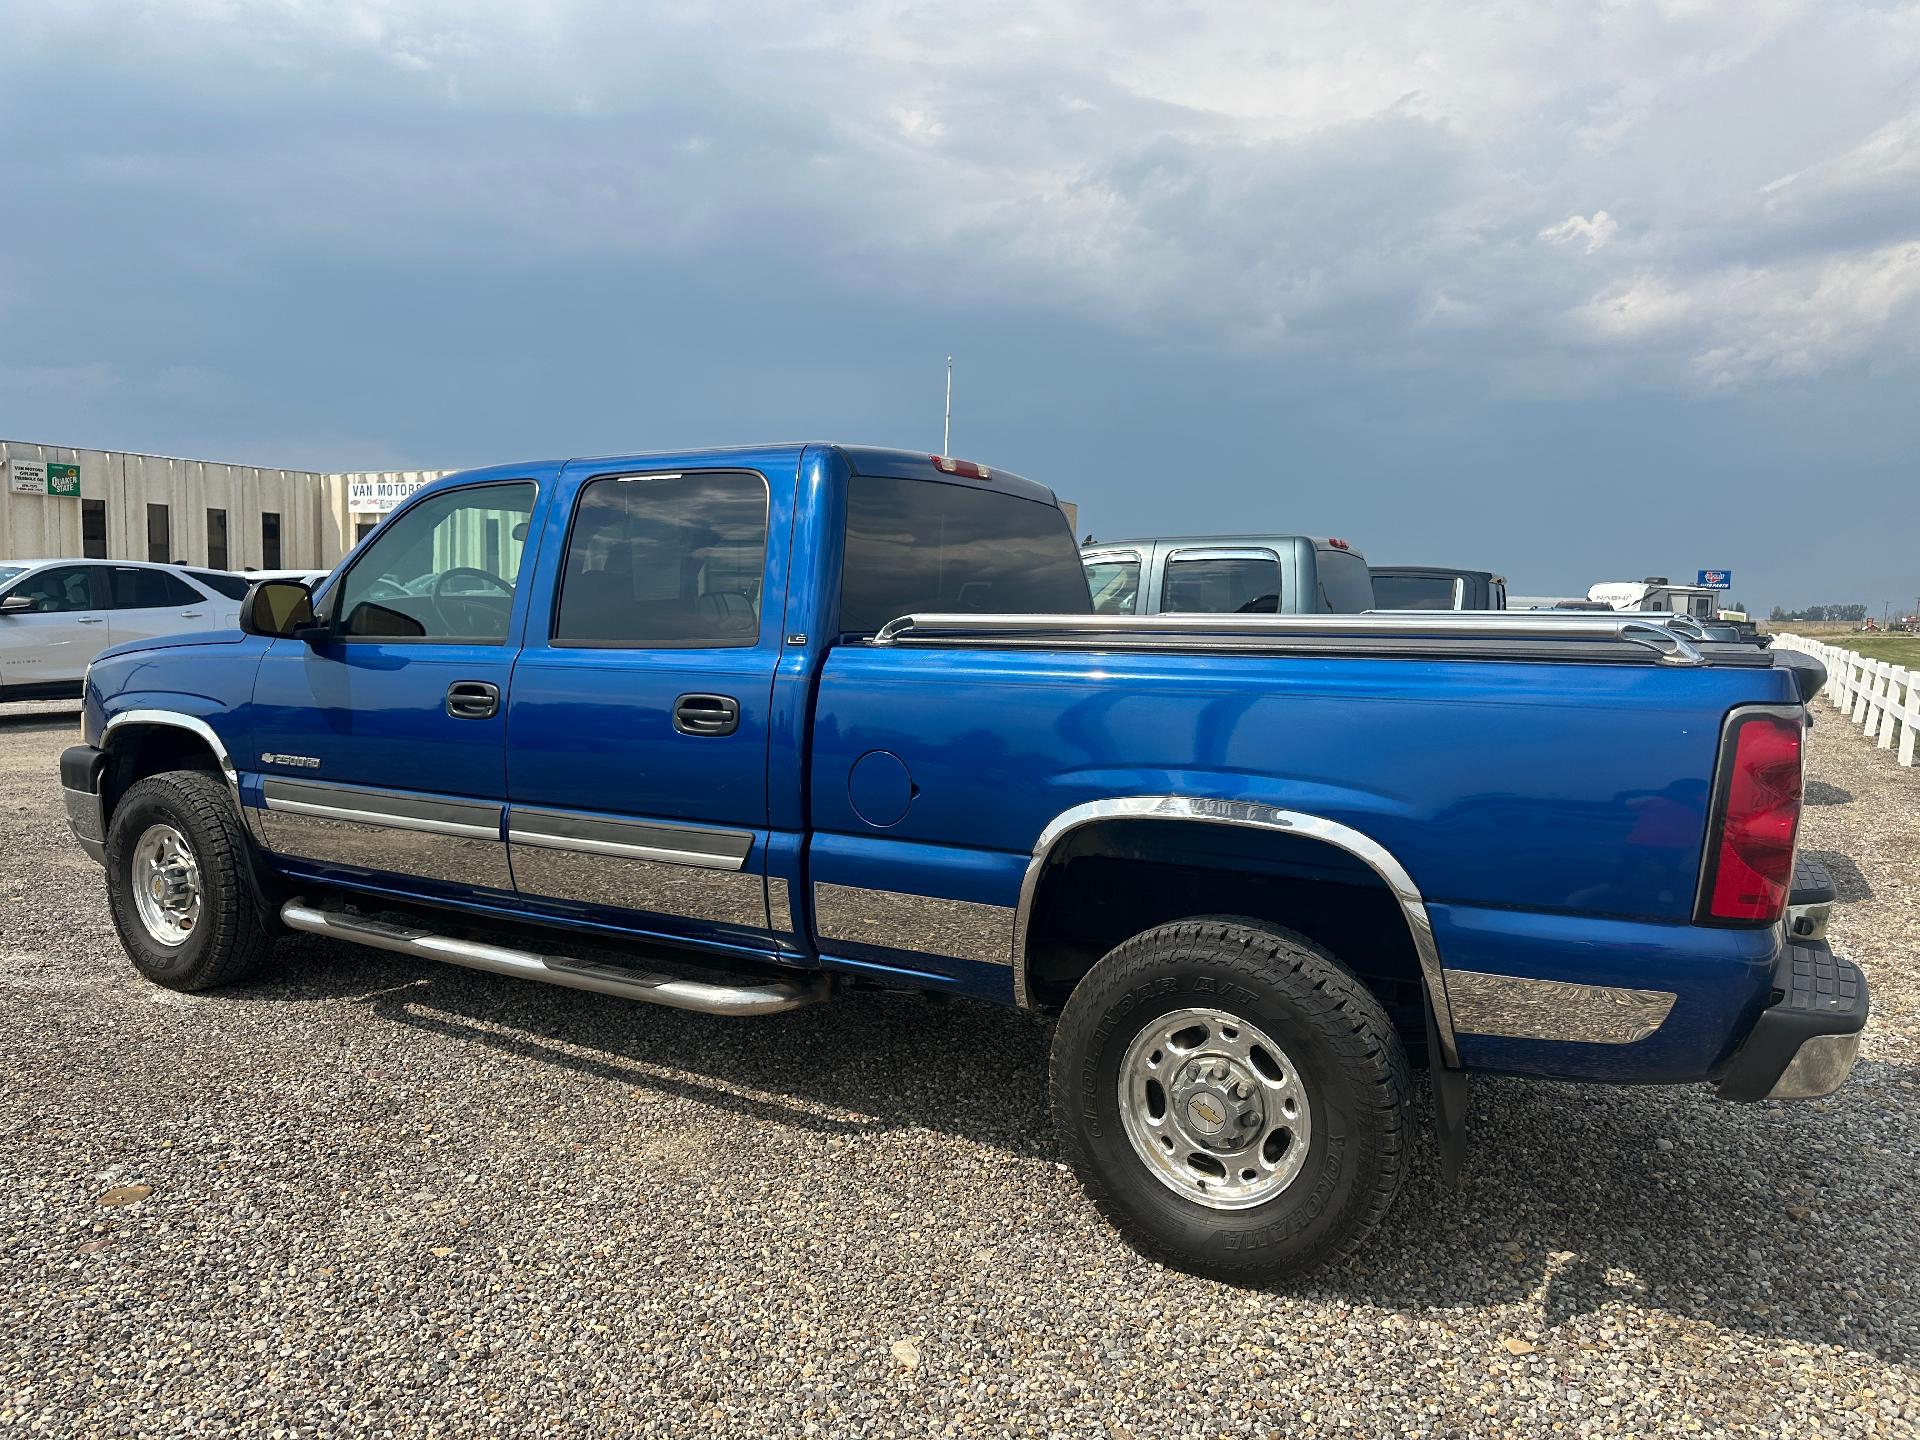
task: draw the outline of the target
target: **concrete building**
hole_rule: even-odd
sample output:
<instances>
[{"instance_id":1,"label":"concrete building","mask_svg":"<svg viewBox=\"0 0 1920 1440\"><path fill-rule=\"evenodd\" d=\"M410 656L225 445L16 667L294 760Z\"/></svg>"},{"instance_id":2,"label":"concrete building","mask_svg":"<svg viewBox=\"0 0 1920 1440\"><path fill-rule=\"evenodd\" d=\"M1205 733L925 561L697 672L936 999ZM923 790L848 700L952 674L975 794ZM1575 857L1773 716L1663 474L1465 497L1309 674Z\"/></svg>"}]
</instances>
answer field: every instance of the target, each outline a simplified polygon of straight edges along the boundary
<instances>
[{"instance_id":1,"label":"concrete building","mask_svg":"<svg viewBox=\"0 0 1920 1440\"><path fill-rule=\"evenodd\" d=\"M351 545L411 490L446 471L370 472L310 472L0 440L0 559L67 557L175 561L226 569L331 568Z\"/></svg>"},{"instance_id":2,"label":"concrete building","mask_svg":"<svg viewBox=\"0 0 1920 1440\"><path fill-rule=\"evenodd\" d=\"M170 561L230 570L330 569L372 526L415 488L450 471L311 472L0 440L0 560L66 557ZM1070 526L1077 525L1077 507L1063 502Z\"/></svg>"}]
</instances>

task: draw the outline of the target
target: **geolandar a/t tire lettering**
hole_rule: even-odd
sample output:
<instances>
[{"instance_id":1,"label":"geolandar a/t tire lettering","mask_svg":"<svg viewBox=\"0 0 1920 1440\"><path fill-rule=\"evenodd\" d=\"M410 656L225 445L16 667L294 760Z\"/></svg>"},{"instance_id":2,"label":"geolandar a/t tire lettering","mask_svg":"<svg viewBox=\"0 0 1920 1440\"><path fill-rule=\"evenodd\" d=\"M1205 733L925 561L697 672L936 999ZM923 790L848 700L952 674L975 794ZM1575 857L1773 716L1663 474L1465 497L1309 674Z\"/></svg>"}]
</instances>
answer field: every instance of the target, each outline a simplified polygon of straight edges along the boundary
<instances>
[{"instance_id":1,"label":"geolandar a/t tire lettering","mask_svg":"<svg viewBox=\"0 0 1920 1440\"><path fill-rule=\"evenodd\" d=\"M1295 1275L1349 1253L1385 1215L1405 1175L1408 1077L1403 1045L1375 996L1327 952L1300 935L1250 918L1205 917L1162 926L1128 940L1100 961L1075 989L1062 1015L1052 1050L1052 1105L1062 1147L1092 1200L1137 1248L1184 1269L1244 1283Z\"/></svg>"},{"instance_id":2,"label":"geolandar a/t tire lettering","mask_svg":"<svg viewBox=\"0 0 1920 1440\"><path fill-rule=\"evenodd\" d=\"M231 793L220 779L201 771L172 771L142 779L128 790L114 810L106 841L106 868L111 914L124 947L138 972L159 984L181 991L203 991L242 980L257 969L270 949L271 920L247 879L249 841L235 812Z\"/></svg>"}]
</instances>

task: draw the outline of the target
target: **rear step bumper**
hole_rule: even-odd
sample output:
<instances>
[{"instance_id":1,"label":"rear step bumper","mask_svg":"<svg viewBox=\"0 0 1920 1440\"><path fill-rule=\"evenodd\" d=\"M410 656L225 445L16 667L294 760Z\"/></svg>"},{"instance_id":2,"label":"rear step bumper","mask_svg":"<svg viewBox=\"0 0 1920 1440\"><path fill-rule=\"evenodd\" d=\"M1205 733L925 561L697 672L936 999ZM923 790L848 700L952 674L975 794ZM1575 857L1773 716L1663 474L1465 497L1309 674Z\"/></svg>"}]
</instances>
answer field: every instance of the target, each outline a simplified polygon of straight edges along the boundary
<instances>
[{"instance_id":1,"label":"rear step bumper","mask_svg":"<svg viewBox=\"0 0 1920 1440\"><path fill-rule=\"evenodd\" d=\"M1837 888L1825 866L1809 857L1801 857L1796 860L1786 917L1788 935L1796 941L1819 940L1825 936L1832 907L1837 897Z\"/></svg>"},{"instance_id":2,"label":"rear step bumper","mask_svg":"<svg viewBox=\"0 0 1920 1440\"><path fill-rule=\"evenodd\" d=\"M613 965L543 956L534 952L461 939L358 914L321 909L296 898L283 905L280 918L291 929L470 968L701 1013L730 1016L766 1015L798 1009L827 999L831 981L823 975L800 975L732 983L703 981L651 973Z\"/></svg>"},{"instance_id":3,"label":"rear step bumper","mask_svg":"<svg viewBox=\"0 0 1920 1440\"><path fill-rule=\"evenodd\" d=\"M1869 1008L1868 985L1858 967L1834 955L1823 941L1790 941L1776 964L1772 986L1782 997L1763 1013L1716 1083L1720 1098L1736 1101L1818 1098L1835 1092L1853 1070Z\"/></svg>"}]
</instances>

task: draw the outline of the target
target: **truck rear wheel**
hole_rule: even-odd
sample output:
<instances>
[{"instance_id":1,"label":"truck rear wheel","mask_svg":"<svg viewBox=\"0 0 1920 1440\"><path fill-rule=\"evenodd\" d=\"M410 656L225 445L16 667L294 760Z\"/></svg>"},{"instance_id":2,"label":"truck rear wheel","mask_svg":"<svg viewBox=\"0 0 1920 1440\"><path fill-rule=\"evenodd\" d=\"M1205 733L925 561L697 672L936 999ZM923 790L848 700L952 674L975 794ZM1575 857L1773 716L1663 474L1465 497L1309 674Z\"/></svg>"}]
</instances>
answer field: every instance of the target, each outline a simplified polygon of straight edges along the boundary
<instances>
[{"instance_id":1,"label":"truck rear wheel","mask_svg":"<svg viewBox=\"0 0 1920 1440\"><path fill-rule=\"evenodd\" d=\"M1384 1217L1406 1173L1408 1069L1400 1039L1375 997L1329 954L1302 936L1256 920L1210 916L1165 925L1136 936L1105 956L1073 991L1060 1020L1052 1051L1052 1105L1061 1145L1093 1202L1137 1248L1180 1268L1230 1281L1257 1282L1294 1276L1349 1253Z\"/></svg>"},{"instance_id":2,"label":"truck rear wheel","mask_svg":"<svg viewBox=\"0 0 1920 1440\"><path fill-rule=\"evenodd\" d=\"M114 811L106 842L106 867L111 913L122 943L138 972L159 984L180 991L202 991L241 981L257 969L270 949L271 919L249 882L247 840L225 783L201 771L173 771L145 778L129 789Z\"/></svg>"}]
</instances>

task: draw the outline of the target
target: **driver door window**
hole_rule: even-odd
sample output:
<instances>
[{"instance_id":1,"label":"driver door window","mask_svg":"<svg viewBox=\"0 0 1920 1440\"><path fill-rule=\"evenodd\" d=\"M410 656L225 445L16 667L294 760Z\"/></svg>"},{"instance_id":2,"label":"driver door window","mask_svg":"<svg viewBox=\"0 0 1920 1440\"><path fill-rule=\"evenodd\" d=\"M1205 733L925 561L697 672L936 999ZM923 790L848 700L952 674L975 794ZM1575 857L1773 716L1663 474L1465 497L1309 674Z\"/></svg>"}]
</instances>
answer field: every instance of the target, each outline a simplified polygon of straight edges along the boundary
<instances>
[{"instance_id":1,"label":"driver door window","mask_svg":"<svg viewBox=\"0 0 1920 1440\"><path fill-rule=\"evenodd\" d=\"M424 499L388 524L358 558L338 588L333 629L340 640L423 641L486 644L505 644L537 487L528 481L453 490Z\"/></svg>"}]
</instances>

